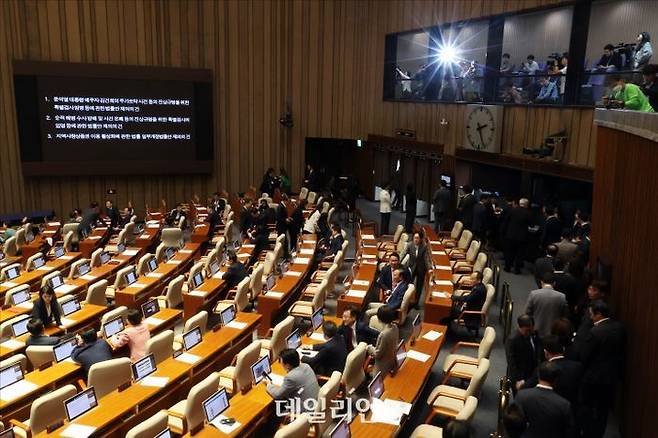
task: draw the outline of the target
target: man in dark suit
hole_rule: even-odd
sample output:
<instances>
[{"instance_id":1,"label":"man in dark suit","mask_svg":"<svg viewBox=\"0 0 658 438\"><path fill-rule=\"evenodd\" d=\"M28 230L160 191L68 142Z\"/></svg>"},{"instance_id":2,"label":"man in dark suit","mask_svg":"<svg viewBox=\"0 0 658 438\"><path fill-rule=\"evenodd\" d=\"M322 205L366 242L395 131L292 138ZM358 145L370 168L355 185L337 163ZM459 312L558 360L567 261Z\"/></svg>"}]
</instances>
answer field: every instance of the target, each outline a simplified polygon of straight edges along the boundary
<instances>
[{"instance_id":1,"label":"man in dark suit","mask_svg":"<svg viewBox=\"0 0 658 438\"><path fill-rule=\"evenodd\" d=\"M454 317L458 317L463 311L481 311L486 299L487 291L486 286L482 283L483 277L483 273L476 270L475 277L475 282L469 294L466 292L460 295L452 295ZM465 325L470 329L475 330L480 326L481 320L481 316L476 314L465 314L464 319Z\"/></svg>"},{"instance_id":2,"label":"man in dark suit","mask_svg":"<svg viewBox=\"0 0 658 438\"><path fill-rule=\"evenodd\" d=\"M384 291L390 291L392 288L393 272L400 267L400 255L396 252L394 252L389 255L389 259L387 264L381 269L380 274L377 280L377 285L380 290L380 296L383 296Z\"/></svg>"},{"instance_id":3,"label":"man in dark suit","mask_svg":"<svg viewBox=\"0 0 658 438\"><path fill-rule=\"evenodd\" d=\"M610 317L610 309L606 303L600 300L592 303L589 309L589 315L593 325L588 335L580 347L579 355L584 368L582 383L580 417L582 421L583 434L584 438L599 438L604 435L607 422L608 412L614 399L614 392L615 386L622 373L625 337L622 325Z\"/></svg>"},{"instance_id":4,"label":"man in dark suit","mask_svg":"<svg viewBox=\"0 0 658 438\"><path fill-rule=\"evenodd\" d=\"M311 349L318 352L313 358L302 353L302 362L307 363L319 374L325 376L331 375L332 371L337 371L342 372L345 366L346 358L348 353L346 343L342 336L338 334L338 328L334 322L328 320L323 323L323 332L326 342L321 344L314 344Z\"/></svg>"},{"instance_id":5,"label":"man in dark suit","mask_svg":"<svg viewBox=\"0 0 658 438\"><path fill-rule=\"evenodd\" d=\"M557 257L559 261L563 266L567 264L575 254L579 246L571 241L571 233L569 229L564 229L562 233L562 237L560 241L555 244L558 248L558 252Z\"/></svg>"},{"instance_id":6,"label":"man in dark suit","mask_svg":"<svg viewBox=\"0 0 658 438\"><path fill-rule=\"evenodd\" d=\"M419 232L414 233L412 242L408 243L405 249L405 253L401 256L403 260L407 254L409 256L408 265L411 275L411 280L415 285L415 308L417 308L421 298L425 282L426 274L432 265L431 260L429 246L425 243L424 238Z\"/></svg>"},{"instance_id":7,"label":"man in dark suit","mask_svg":"<svg viewBox=\"0 0 658 438\"><path fill-rule=\"evenodd\" d=\"M111 227L113 228L117 227L120 221L120 215L118 209L113 205L112 201L108 200L107 200L105 204L105 212L106 216L110 219Z\"/></svg>"},{"instance_id":8,"label":"man in dark suit","mask_svg":"<svg viewBox=\"0 0 658 438\"><path fill-rule=\"evenodd\" d=\"M261 199L257 215L254 222L258 225L264 225L273 224L275 221L276 214L274 210L270 207L267 199Z\"/></svg>"},{"instance_id":9,"label":"man in dark suit","mask_svg":"<svg viewBox=\"0 0 658 438\"><path fill-rule=\"evenodd\" d=\"M531 215L529 209L529 203L528 199L522 198L519 202L519 206L511 209L505 217L504 223L502 225L503 233L503 237L505 241L505 271L510 272L513 264L515 274L520 274L524 259L526 244L529 234L528 227L531 226Z\"/></svg>"},{"instance_id":10,"label":"man in dark suit","mask_svg":"<svg viewBox=\"0 0 658 438\"><path fill-rule=\"evenodd\" d=\"M377 330L371 328L365 323L359 320L359 311L355 306L351 306L343 312L342 317L343 322L339 328L337 333L343 337L348 351L352 351L357 346L359 342L364 342L368 344L373 344L376 340L379 333Z\"/></svg>"},{"instance_id":11,"label":"man in dark suit","mask_svg":"<svg viewBox=\"0 0 658 438\"><path fill-rule=\"evenodd\" d=\"M523 386L528 379L532 377L540 360L541 352L541 342L537 334L534 329L534 323L532 318L527 315L521 315L517 318L518 330L507 341L506 352L508 367L508 374L512 383L514 393Z\"/></svg>"},{"instance_id":12,"label":"man in dark suit","mask_svg":"<svg viewBox=\"0 0 658 438\"><path fill-rule=\"evenodd\" d=\"M522 411L529 425L523 437L530 438L568 438L574 436L574 426L570 402L556 393L553 388L558 374L558 368L554 363L546 361L539 365L539 383L533 388L520 390L515 398L515 402Z\"/></svg>"},{"instance_id":13,"label":"man in dark suit","mask_svg":"<svg viewBox=\"0 0 658 438\"><path fill-rule=\"evenodd\" d=\"M439 189L434 192L432 200L435 220L434 230L438 235L445 223L447 213L449 212L451 199L452 198L451 191L447 187L446 181L441 180Z\"/></svg>"},{"instance_id":14,"label":"man in dark suit","mask_svg":"<svg viewBox=\"0 0 658 438\"><path fill-rule=\"evenodd\" d=\"M557 208L549 206L544 208L544 210L546 217L545 222L543 226L541 239L543 248L547 246L547 245L556 243L561 240L562 224L557 214Z\"/></svg>"},{"instance_id":15,"label":"man in dark suit","mask_svg":"<svg viewBox=\"0 0 658 438\"><path fill-rule=\"evenodd\" d=\"M558 249L554 244L549 244L546 249L546 256L538 258L535 262L534 270L535 278L538 286L541 286L541 279L548 273L553 273L562 269L556 257ZM558 288L558 290L563 290Z\"/></svg>"},{"instance_id":16,"label":"man in dark suit","mask_svg":"<svg viewBox=\"0 0 658 438\"><path fill-rule=\"evenodd\" d=\"M248 199L240 208L239 217L240 230L243 235L246 235L251 227L253 226L253 217L251 213L251 209L252 203Z\"/></svg>"},{"instance_id":17,"label":"man in dark suit","mask_svg":"<svg viewBox=\"0 0 658 438\"><path fill-rule=\"evenodd\" d=\"M261 252L270 248L269 239L269 231L266 225L258 225L250 240L251 243L254 244L254 248L252 256L252 264L257 260Z\"/></svg>"},{"instance_id":18,"label":"man in dark suit","mask_svg":"<svg viewBox=\"0 0 658 438\"><path fill-rule=\"evenodd\" d=\"M553 334L541 340L546 360L553 363L557 368L558 374L554 383L553 388L556 393L569 401L573 410L576 408L578 402L579 388L583 372L583 366L578 362L564 357L564 348L558 337ZM523 388L533 388L538 382L538 376L536 373L524 383Z\"/></svg>"},{"instance_id":19,"label":"man in dark suit","mask_svg":"<svg viewBox=\"0 0 658 438\"><path fill-rule=\"evenodd\" d=\"M472 232L477 240L480 240L483 248L486 244L486 236L488 221L488 211L489 197L485 195L482 195L479 202L474 205L473 210Z\"/></svg>"},{"instance_id":20,"label":"man in dark suit","mask_svg":"<svg viewBox=\"0 0 658 438\"><path fill-rule=\"evenodd\" d=\"M85 376L87 376L91 366L96 363L112 359L112 352L108 343L103 339L97 339L97 333L93 328L85 331L75 336L78 344L73 350L71 354L71 359L82 366Z\"/></svg>"},{"instance_id":21,"label":"man in dark suit","mask_svg":"<svg viewBox=\"0 0 658 438\"><path fill-rule=\"evenodd\" d=\"M227 259L229 263L227 270L222 277L228 288L230 289L236 286L247 276L247 272L244 264L239 261L237 257L236 253L231 251L228 255Z\"/></svg>"},{"instance_id":22,"label":"man in dark suit","mask_svg":"<svg viewBox=\"0 0 658 438\"><path fill-rule=\"evenodd\" d=\"M328 247L324 257L332 257L336 255L342 248L344 238L342 234L340 225L336 224L332 224L331 227L332 234L331 235L328 242Z\"/></svg>"},{"instance_id":23,"label":"man in dark suit","mask_svg":"<svg viewBox=\"0 0 658 438\"><path fill-rule=\"evenodd\" d=\"M186 214L181 203L180 205L180 203L176 205L175 209L171 210L167 218L167 221L168 225L173 226L177 226L181 218L186 216Z\"/></svg>"},{"instance_id":24,"label":"man in dark suit","mask_svg":"<svg viewBox=\"0 0 658 438\"><path fill-rule=\"evenodd\" d=\"M92 226L100 219L98 203L92 202L87 210L83 213L78 230L79 234L79 238L82 239L82 235L83 231L88 232L90 231Z\"/></svg>"},{"instance_id":25,"label":"man in dark suit","mask_svg":"<svg viewBox=\"0 0 658 438\"><path fill-rule=\"evenodd\" d=\"M60 338L55 336L48 336L44 334L44 324L40 319L36 318L31 318L28 322L27 329L30 335L26 341L26 345L29 346L35 345L40 346L53 346L59 343Z\"/></svg>"},{"instance_id":26,"label":"man in dark suit","mask_svg":"<svg viewBox=\"0 0 658 438\"><path fill-rule=\"evenodd\" d=\"M285 234L288 228L287 223L288 217L287 208L284 202L287 198L286 195L282 195L282 198L276 208L275 215L275 223L277 235Z\"/></svg>"},{"instance_id":27,"label":"man in dark suit","mask_svg":"<svg viewBox=\"0 0 658 438\"><path fill-rule=\"evenodd\" d=\"M465 185L463 188L464 195L462 197L459 202L458 209L459 214L457 215L463 224L465 229L471 229L473 221L473 208L477 202L473 193L473 188L469 185Z\"/></svg>"}]
</instances>

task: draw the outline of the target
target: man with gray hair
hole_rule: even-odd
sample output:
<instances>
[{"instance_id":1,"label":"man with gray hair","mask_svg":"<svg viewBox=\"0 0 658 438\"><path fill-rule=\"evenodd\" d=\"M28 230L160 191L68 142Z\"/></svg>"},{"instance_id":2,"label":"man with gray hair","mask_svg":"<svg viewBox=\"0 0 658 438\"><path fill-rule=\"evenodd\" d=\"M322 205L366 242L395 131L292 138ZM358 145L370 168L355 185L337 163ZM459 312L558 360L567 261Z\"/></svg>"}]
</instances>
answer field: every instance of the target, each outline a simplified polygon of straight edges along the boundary
<instances>
[{"instance_id":1,"label":"man with gray hair","mask_svg":"<svg viewBox=\"0 0 658 438\"><path fill-rule=\"evenodd\" d=\"M523 264L529 232L528 229L532 224L531 215L528 208L529 202L527 198L521 198L519 201L519 206L512 208L506 216L502 225L502 236L504 240L505 246L504 250L505 254L505 271L510 272L513 264L515 274L520 274Z\"/></svg>"}]
</instances>

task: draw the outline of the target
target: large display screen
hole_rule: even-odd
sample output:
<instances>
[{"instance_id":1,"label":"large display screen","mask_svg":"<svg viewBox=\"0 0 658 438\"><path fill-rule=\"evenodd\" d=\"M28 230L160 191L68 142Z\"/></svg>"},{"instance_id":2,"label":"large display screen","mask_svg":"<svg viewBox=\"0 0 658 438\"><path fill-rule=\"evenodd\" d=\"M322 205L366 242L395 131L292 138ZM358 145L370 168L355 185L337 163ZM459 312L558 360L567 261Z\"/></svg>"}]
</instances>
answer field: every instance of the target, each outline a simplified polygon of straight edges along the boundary
<instances>
[{"instance_id":1,"label":"large display screen","mask_svg":"<svg viewBox=\"0 0 658 438\"><path fill-rule=\"evenodd\" d=\"M15 62L14 67L15 90L23 171L29 175L48 175L194 173L211 172L213 158L212 71L204 70L86 64L27 62Z\"/></svg>"}]
</instances>

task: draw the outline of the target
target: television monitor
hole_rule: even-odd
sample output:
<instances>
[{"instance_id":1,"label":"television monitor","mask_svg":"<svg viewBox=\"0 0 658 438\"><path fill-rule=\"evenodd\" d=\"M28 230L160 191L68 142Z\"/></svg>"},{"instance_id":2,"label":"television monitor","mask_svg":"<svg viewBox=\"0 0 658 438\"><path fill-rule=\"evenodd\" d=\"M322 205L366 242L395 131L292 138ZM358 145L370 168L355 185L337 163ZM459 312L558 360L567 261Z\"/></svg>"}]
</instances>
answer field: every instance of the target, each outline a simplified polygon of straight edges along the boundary
<instances>
[{"instance_id":1,"label":"television monitor","mask_svg":"<svg viewBox=\"0 0 658 438\"><path fill-rule=\"evenodd\" d=\"M150 317L154 315L160 311L159 304L157 300L158 299L152 299L141 305L142 312L145 319Z\"/></svg>"},{"instance_id":2,"label":"television monitor","mask_svg":"<svg viewBox=\"0 0 658 438\"><path fill-rule=\"evenodd\" d=\"M4 388L17 382L23 380L24 376L22 368L20 363L15 363L0 369L0 389L4 389Z\"/></svg>"},{"instance_id":3,"label":"television monitor","mask_svg":"<svg viewBox=\"0 0 658 438\"><path fill-rule=\"evenodd\" d=\"M63 316L68 316L75 312L76 312L81 309L81 305L79 301L78 300L74 298L62 304L61 305Z\"/></svg>"},{"instance_id":4,"label":"television monitor","mask_svg":"<svg viewBox=\"0 0 658 438\"><path fill-rule=\"evenodd\" d=\"M221 324L224 326L228 325L230 322L234 320L236 316L236 312L235 307L234 305L230 305L230 306L220 312L220 316Z\"/></svg>"},{"instance_id":5,"label":"television monitor","mask_svg":"<svg viewBox=\"0 0 658 438\"><path fill-rule=\"evenodd\" d=\"M125 329L123 318L121 315L116 317L109 320L104 324L102 328L104 337L107 339L120 332Z\"/></svg>"},{"instance_id":6,"label":"television monitor","mask_svg":"<svg viewBox=\"0 0 658 438\"><path fill-rule=\"evenodd\" d=\"M12 331L14 337L19 337L23 335L28 332L27 325L30 318L24 318L16 322L12 323L11 327Z\"/></svg>"},{"instance_id":7,"label":"television monitor","mask_svg":"<svg viewBox=\"0 0 658 438\"><path fill-rule=\"evenodd\" d=\"M396 350L396 370L399 370L403 364L407 356L405 348L405 342L403 338L399 343Z\"/></svg>"},{"instance_id":8,"label":"television monitor","mask_svg":"<svg viewBox=\"0 0 658 438\"><path fill-rule=\"evenodd\" d=\"M274 274L271 274L267 277L266 282L266 290L271 290L274 286L276 278Z\"/></svg>"},{"instance_id":9,"label":"television monitor","mask_svg":"<svg viewBox=\"0 0 658 438\"><path fill-rule=\"evenodd\" d=\"M73 350L76 346L77 342L75 338L71 338L61 342L53 347L53 352L55 360L58 363L63 361L67 359L71 356Z\"/></svg>"},{"instance_id":10,"label":"television monitor","mask_svg":"<svg viewBox=\"0 0 658 438\"><path fill-rule=\"evenodd\" d=\"M70 422L84 414L97 406L97 400L94 388L90 387L85 390L70 398L64 401L64 405L67 417Z\"/></svg>"},{"instance_id":11,"label":"television monitor","mask_svg":"<svg viewBox=\"0 0 658 438\"><path fill-rule=\"evenodd\" d=\"M195 273L192 279L192 284L193 288L197 288L203 284L204 280L204 279L203 275L201 271L197 271L199 272Z\"/></svg>"},{"instance_id":12,"label":"television monitor","mask_svg":"<svg viewBox=\"0 0 658 438\"><path fill-rule=\"evenodd\" d=\"M171 247L169 247L165 249L165 253L164 256L165 260L170 260L176 253L176 252L175 248Z\"/></svg>"},{"instance_id":13,"label":"television monitor","mask_svg":"<svg viewBox=\"0 0 658 438\"><path fill-rule=\"evenodd\" d=\"M116 252L119 254L125 251L126 248L125 243L121 242L119 242L116 247L117 248Z\"/></svg>"},{"instance_id":14,"label":"television monitor","mask_svg":"<svg viewBox=\"0 0 658 438\"><path fill-rule=\"evenodd\" d=\"M125 277L126 287L127 287L131 285L137 281L137 274L135 269L133 268L132 270L126 273L124 279Z\"/></svg>"},{"instance_id":15,"label":"television monitor","mask_svg":"<svg viewBox=\"0 0 658 438\"><path fill-rule=\"evenodd\" d=\"M266 355L257 360L251 367L253 381L255 385L259 383L271 372L271 367L269 359L269 356Z\"/></svg>"},{"instance_id":16,"label":"television monitor","mask_svg":"<svg viewBox=\"0 0 658 438\"><path fill-rule=\"evenodd\" d=\"M210 425L216 420L220 418L219 417L229 406L229 401L227 393L225 388L221 388L220 390L216 392L204 401L202 405L206 419Z\"/></svg>"},{"instance_id":17,"label":"television monitor","mask_svg":"<svg viewBox=\"0 0 658 438\"><path fill-rule=\"evenodd\" d=\"M294 349L296 349L300 347L302 343L302 336L300 330L296 330L286 337L286 340L287 348Z\"/></svg>"},{"instance_id":18,"label":"television monitor","mask_svg":"<svg viewBox=\"0 0 658 438\"><path fill-rule=\"evenodd\" d=\"M111 256L108 252L104 251L100 254L101 264L105 264L109 262L111 258Z\"/></svg>"},{"instance_id":19,"label":"television monitor","mask_svg":"<svg viewBox=\"0 0 658 438\"><path fill-rule=\"evenodd\" d=\"M135 381L139 381L153 373L157 370L155 358L153 352L132 364L132 368L134 379Z\"/></svg>"},{"instance_id":20,"label":"television monitor","mask_svg":"<svg viewBox=\"0 0 658 438\"><path fill-rule=\"evenodd\" d=\"M219 262L216 259L209 264L209 276L215 275L219 270L220 266Z\"/></svg>"},{"instance_id":21,"label":"television monitor","mask_svg":"<svg viewBox=\"0 0 658 438\"><path fill-rule=\"evenodd\" d=\"M200 327L196 326L187 332L183 334L183 346L186 352L188 351L198 344L202 341L202 335Z\"/></svg>"},{"instance_id":22,"label":"television monitor","mask_svg":"<svg viewBox=\"0 0 658 438\"><path fill-rule=\"evenodd\" d=\"M90 266L89 262L85 262L78 265L77 270L77 276L79 277L85 275L90 272L91 269Z\"/></svg>"}]
</instances>

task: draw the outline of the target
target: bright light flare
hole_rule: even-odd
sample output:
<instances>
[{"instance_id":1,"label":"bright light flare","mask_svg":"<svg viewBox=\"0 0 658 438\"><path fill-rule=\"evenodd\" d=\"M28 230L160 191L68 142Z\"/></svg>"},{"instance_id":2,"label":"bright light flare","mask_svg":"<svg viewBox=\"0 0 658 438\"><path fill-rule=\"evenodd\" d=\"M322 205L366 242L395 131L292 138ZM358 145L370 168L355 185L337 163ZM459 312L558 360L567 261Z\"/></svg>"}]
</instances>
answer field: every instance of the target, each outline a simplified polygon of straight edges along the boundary
<instances>
[{"instance_id":1,"label":"bright light flare","mask_svg":"<svg viewBox=\"0 0 658 438\"><path fill-rule=\"evenodd\" d=\"M438 59L440 63L445 64L452 64L457 63L458 59L458 51L456 47L449 45L438 48Z\"/></svg>"}]
</instances>

